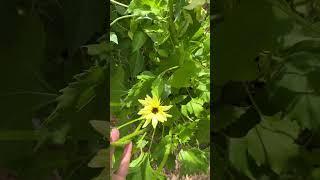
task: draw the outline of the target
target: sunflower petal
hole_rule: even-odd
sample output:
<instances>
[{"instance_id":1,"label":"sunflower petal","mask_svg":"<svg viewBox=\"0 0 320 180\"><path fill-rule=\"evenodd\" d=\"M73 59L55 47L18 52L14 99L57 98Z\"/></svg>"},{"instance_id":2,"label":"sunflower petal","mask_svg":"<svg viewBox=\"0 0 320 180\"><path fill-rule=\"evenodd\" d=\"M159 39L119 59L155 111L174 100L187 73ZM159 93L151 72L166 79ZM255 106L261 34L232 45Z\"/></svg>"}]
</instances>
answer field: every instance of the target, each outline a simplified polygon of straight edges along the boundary
<instances>
[{"instance_id":1,"label":"sunflower petal","mask_svg":"<svg viewBox=\"0 0 320 180\"><path fill-rule=\"evenodd\" d=\"M151 119L146 119L146 120L143 126L141 127L144 128L150 123Z\"/></svg>"},{"instance_id":2,"label":"sunflower petal","mask_svg":"<svg viewBox=\"0 0 320 180\"><path fill-rule=\"evenodd\" d=\"M138 100L142 105L146 106L147 105L147 101L145 100L138 99Z\"/></svg>"},{"instance_id":3,"label":"sunflower petal","mask_svg":"<svg viewBox=\"0 0 320 180\"><path fill-rule=\"evenodd\" d=\"M163 111L167 111L173 106L171 105L167 106L160 106L161 110Z\"/></svg>"},{"instance_id":4,"label":"sunflower petal","mask_svg":"<svg viewBox=\"0 0 320 180\"><path fill-rule=\"evenodd\" d=\"M157 118L153 117L155 118L152 118L152 125L155 130L156 127L158 122Z\"/></svg>"}]
</instances>

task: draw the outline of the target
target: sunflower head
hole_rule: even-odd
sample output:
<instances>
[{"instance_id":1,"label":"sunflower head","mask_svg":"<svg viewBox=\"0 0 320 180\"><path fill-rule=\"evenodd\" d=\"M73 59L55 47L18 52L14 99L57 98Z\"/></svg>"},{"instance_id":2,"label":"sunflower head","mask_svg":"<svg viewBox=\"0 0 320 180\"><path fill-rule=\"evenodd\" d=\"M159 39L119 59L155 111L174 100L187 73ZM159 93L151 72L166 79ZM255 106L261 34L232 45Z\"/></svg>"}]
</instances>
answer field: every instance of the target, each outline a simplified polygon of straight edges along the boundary
<instances>
[{"instance_id":1,"label":"sunflower head","mask_svg":"<svg viewBox=\"0 0 320 180\"><path fill-rule=\"evenodd\" d=\"M162 123L166 121L168 117L172 117L171 115L166 113L172 106L171 105L167 106L161 106L161 102L159 98L155 96L151 98L148 94L147 97L143 100L139 100L141 99L137 100L144 106L138 113L144 119L146 119L145 124L144 122L143 128L147 126L151 121L152 123L153 128L156 128L158 121L162 122Z\"/></svg>"}]
</instances>

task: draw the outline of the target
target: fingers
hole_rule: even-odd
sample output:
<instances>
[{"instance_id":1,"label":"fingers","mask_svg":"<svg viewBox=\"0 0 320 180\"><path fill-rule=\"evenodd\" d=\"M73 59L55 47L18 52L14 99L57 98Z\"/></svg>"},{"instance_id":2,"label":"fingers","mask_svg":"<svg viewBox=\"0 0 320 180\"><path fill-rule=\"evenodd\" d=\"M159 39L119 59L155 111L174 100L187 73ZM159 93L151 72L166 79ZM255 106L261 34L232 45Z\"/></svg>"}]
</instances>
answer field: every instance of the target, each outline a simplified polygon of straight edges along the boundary
<instances>
[{"instance_id":1,"label":"fingers","mask_svg":"<svg viewBox=\"0 0 320 180\"><path fill-rule=\"evenodd\" d=\"M110 135L110 143L118 140L120 135L119 130L114 128L114 129L111 130ZM114 148L112 147L110 147L110 167L112 167L112 157L114 152Z\"/></svg>"},{"instance_id":2,"label":"fingers","mask_svg":"<svg viewBox=\"0 0 320 180\"><path fill-rule=\"evenodd\" d=\"M114 174L113 173L112 178L111 180L124 180L127 178Z\"/></svg>"},{"instance_id":3,"label":"fingers","mask_svg":"<svg viewBox=\"0 0 320 180\"><path fill-rule=\"evenodd\" d=\"M126 176L128 173L129 166L131 157L132 147L132 142L130 142L130 143L126 145L124 150L120 164L119 169L117 172L117 175L122 177L126 177Z\"/></svg>"}]
</instances>

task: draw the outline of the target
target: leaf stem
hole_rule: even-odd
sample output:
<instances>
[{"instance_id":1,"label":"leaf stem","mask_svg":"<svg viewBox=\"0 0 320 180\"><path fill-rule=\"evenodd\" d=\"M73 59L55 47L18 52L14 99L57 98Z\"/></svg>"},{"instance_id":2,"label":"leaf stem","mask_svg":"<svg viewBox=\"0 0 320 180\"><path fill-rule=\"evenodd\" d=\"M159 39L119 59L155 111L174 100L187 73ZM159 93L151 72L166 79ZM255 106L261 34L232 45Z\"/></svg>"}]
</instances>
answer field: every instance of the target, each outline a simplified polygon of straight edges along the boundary
<instances>
[{"instance_id":1,"label":"leaf stem","mask_svg":"<svg viewBox=\"0 0 320 180\"><path fill-rule=\"evenodd\" d=\"M114 21L110 23L110 27L116 23L118 21L122 19L129 18L137 16L138 15L124 15L126 16L122 16L115 19Z\"/></svg>"},{"instance_id":2,"label":"leaf stem","mask_svg":"<svg viewBox=\"0 0 320 180\"><path fill-rule=\"evenodd\" d=\"M154 128L152 135L152 137L148 151L150 152L152 144L153 144L154 135L155 135L156 128Z\"/></svg>"},{"instance_id":3,"label":"leaf stem","mask_svg":"<svg viewBox=\"0 0 320 180\"><path fill-rule=\"evenodd\" d=\"M162 170L168 159L169 153L170 155L171 147L171 143L169 148L166 148L163 159L162 160L157 170L159 172Z\"/></svg>"},{"instance_id":4,"label":"leaf stem","mask_svg":"<svg viewBox=\"0 0 320 180\"><path fill-rule=\"evenodd\" d=\"M133 123L142 119L141 117L136 119L135 119L128 122L124 124L117 127L118 130L124 127Z\"/></svg>"},{"instance_id":5,"label":"leaf stem","mask_svg":"<svg viewBox=\"0 0 320 180\"><path fill-rule=\"evenodd\" d=\"M171 71L171 70L179 68L179 66L176 66L169 68L160 73L159 76L163 76L166 72Z\"/></svg>"},{"instance_id":6,"label":"leaf stem","mask_svg":"<svg viewBox=\"0 0 320 180\"><path fill-rule=\"evenodd\" d=\"M114 0L110 0L110 2L124 7L126 8L130 7L129 6L122 3L118 2Z\"/></svg>"},{"instance_id":7,"label":"leaf stem","mask_svg":"<svg viewBox=\"0 0 320 180\"><path fill-rule=\"evenodd\" d=\"M248 87L246 83L243 83L243 84L248 95L251 102L255 109L258 113L262 121L264 120L263 114L262 112L256 103L251 93L250 92ZM258 137L260 142L261 142L263 149L263 150L265 154L266 164L270 165L269 164L269 160L266 147L263 141L260 133L257 127L257 126L254 128Z\"/></svg>"},{"instance_id":8,"label":"leaf stem","mask_svg":"<svg viewBox=\"0 0 320 180\"><path fill-rule=\"evenodd\" d=\"M139 131L144 121L141 121L140 123L134 132L135 132Z\"/></svg>"},{"instance_id":9,"label":"leaf stem","mask_svg":"<svg viewBox=\"0 0 320 180\"><path fill-rule=\"evenodd\" d=\"M134 137L139 135L143 133L148 129L146 127L145 129L135 132L132 133L128 135L123 137L120 139L114 142L110 143L111 146L122 146L126 144Z\"/></svg>"}]
</instances>

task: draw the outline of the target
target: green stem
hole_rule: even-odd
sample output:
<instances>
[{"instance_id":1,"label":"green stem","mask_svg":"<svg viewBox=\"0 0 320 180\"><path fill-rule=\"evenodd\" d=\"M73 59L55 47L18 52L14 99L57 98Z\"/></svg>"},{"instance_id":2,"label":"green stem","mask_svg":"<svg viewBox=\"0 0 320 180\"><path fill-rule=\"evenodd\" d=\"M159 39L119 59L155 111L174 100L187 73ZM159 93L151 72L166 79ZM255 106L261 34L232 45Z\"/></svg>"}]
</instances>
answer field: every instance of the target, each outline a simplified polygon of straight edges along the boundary
<instances>
[{"instance_id":1,"label":"green stem","mask_svg":"<svg viewBox=\"0 0 320 180\"><path fill-rule=\"evenodd\" d=\"M118 21L122 19L129 18L137 16L138 15L124 15L126 16L122 16L115 19L114 21L110 23L110 27L116 23Z\"/></svg>"},{"instance_id":2,"label":"green stem","mask_svg":"<svg viewBox=\"0 0 320 180\"><path fill-rule=\"evenodd\" d=\"M155 127L152 134L152 138L150 144L148 152L149 151L150 152L152 144L153 144L154 135L155 135L156 128Z\"/></svg>"},{"instance_id":3,"label":"green stem","mask_svg":"<svg viewBox=\"0 0 320 180\"><path fill-rule=\"evenodd\" d=\"M176 66L169 68L160 73L159 76L163 76L166 72L171 71L171 70L179 68L179 66Z\"/></svg>"},{"instance_id":4,"label":"green stem","mask_svg":"<svg viewBox=\"0 0 320 180\"><path fill-rule=\"evenodd\" d=\"M135 132L139 131L144 121L141 121L140 123L134 132Z\"/></svg>"},{"instance_id":5,"label":"green stem","mask_svg":"<svg viewBox=\"0 0 320 180\"><path fill-rule=\"evenodd\" d=\"M124 124L117 127L118 130L124 127L133 123L142 119L141 117L136 119L135 119L128 122Z\"/></svg>"},{"instance_id":6,"label":"green stem","mask_svg":"<svg viewBox=\"0 0 320 180\"><path fill-rule=\"evenodd\" d=\"M173 8L174 5L173 0L169 0L168 4L169 8L169 27L171 36L174 43L175 44L177 44L176 32L175 27L173 21L174 17Z\"/></svg>"},{"instance_id":7,"label":"green stem","mask_svg":"<svg viewBox=\"0 0 320 180\"><path fill-rule=\"evenodd\" d=\"M244 86L247 93L252 104L254 108L258 113L262 121L264 121L264 117L262 112L259 107L256 103L252 95L249 90L247 83L243 83ZM264 143L260 133L257 127L254 128L258 137L260 142L261 142L266 159L266 164L270 165L269 164L269 160L266 147Z\"/></svg>"},{"instance_id":8,"label":"green stem","mask_svg":"<svg viewBox=\"0 0 320 180\"><path fill-rule=\"evenodd\" d=\"M132 133L126 136L125 136L118 140L109 144L112 146L123 146L130 142L130 140L134 137L139 135L143 133L148 129L146 127L145 129L135 132Z\"/></svg>"},{"instance_id":9,"label":"green stem","mask_svg":"<svg viewBox=\"0 0 320 180\"><path fill-rule=\"evenodd\" d=\"M166 163L168 159L169 154L170 154L171 149L171 145L170 143L170 148L167 148L165 151L164 156L157 170L158 172L162 172L161 171Z\"/></svg>"},{"instance_id":10,"label":"green stem","mask_svg":"<svg viewBox=\"0 0 320 180\"><path fill-rule=\"evenodd\" d=\"M124 7L126 8L130 7L129 6L122 3L118 2L114 0L110 0L110 2Z\"/></svg>"}]
</instances>

